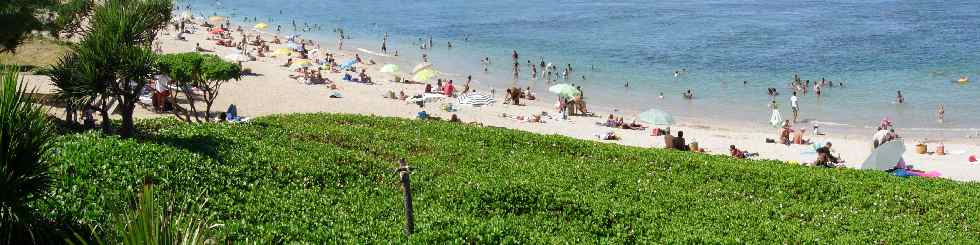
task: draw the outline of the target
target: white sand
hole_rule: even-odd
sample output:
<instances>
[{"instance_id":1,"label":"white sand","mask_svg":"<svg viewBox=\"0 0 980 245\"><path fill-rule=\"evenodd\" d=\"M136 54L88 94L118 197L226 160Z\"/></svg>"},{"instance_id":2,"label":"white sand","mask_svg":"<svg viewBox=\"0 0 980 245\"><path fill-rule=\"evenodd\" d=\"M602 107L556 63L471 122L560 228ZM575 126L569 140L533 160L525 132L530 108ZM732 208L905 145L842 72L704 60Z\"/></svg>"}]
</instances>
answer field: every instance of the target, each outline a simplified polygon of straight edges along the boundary
<instances>
[{"instance_id":1,"label":"white sand","mask_svg":"<svg viewBox=\"0 0 980 245\"><path fill-rule=\"evenodd\" d=\"M330 112L414 118L420 108L414 104L381 98L388 91L404 91L410 96L422 92L424 85L410 85L379 81L389 79L391 75L377 72L383 63L371 66L358 65L358 68L366 68L376 81L375 86L341 81L341 74L323 73L337 84L344 98L328 98L332 91L326 85L305 85L287 76L292 73L277 65L284 63L286 58L265 58L243 64L261 76L248 76L239 81L230 82L223 86L214 106L216 111L222 111L231 104L236 104L241 115L252 117L288 113ZM502 113L526 116L544 111L553 115L557 114L553 106L555 97L543 91L538 92L539 99L526 106L503 105L502 91L497 89L497 104L483 107L458 106L462 109L456 113L463 122L478 122L485 125L510 128L545 134L559 134L581 139L598 140L593 134L613 131L623 139L616 141L603 141L639 147L663 147L663 138L649 136L650 132L607 128L594 124L605 121L610 112L598 111L599 117L572 117L568 120L549 120L545 123L525 123L501 117ZM696 141L711 154L728 154L728 146L734 144L740 149L759 153L758 159L771 159L791 162L812 162L816 154L801 156L801 152L812 147L797 145L789 146L763 143L766 138L776 138L776 129L756 124L725 126L725 122L707 122L692 118L678 118L678 124L671 128L675 132L683 130L688 142ZM906 139L907 151L904 157L908 163L923 171L938 171L946 178L971 181L980 179L980 165L966 161L969 155L980 154L980 149L975 142L945 143L946 152L957 153L943 156L914 154L914 140ZM812 140L816 142L833 142L835 151L853 167L860 165L871 152L872 131L867 136L837 135L820 136ZM233 53L235 49L215 45L213 41L207 41L205 32L200 30L195 34L185 35L189 41L175 41L172 35L164 34L159 38L165 53L192 52L196 43L220 56ZM338 54L332 42L323 42L340 62L351 58L357 47L347 47ZM27 79L43 93L52 89L46 77L31 76ZM440 110L440 103L426 104L425 110L432 115L447 119L453 114ZM137 117L173 116L169 114L158 115L145 109L138 109ZM361 58L383 60L361 52ZM490 92L487 88L474 84L480 92ZM456 82L457 90L462 88L461 82ZM403 73L412 67L402 67ZM455 101L445 99L442 103ZM931 151L936 144L930 144ZM273 44L272 50L279 48ZM237 38L241 34L232 34ZM628 121L631 115L625 115Z\"/></svg>"}]
</instances>

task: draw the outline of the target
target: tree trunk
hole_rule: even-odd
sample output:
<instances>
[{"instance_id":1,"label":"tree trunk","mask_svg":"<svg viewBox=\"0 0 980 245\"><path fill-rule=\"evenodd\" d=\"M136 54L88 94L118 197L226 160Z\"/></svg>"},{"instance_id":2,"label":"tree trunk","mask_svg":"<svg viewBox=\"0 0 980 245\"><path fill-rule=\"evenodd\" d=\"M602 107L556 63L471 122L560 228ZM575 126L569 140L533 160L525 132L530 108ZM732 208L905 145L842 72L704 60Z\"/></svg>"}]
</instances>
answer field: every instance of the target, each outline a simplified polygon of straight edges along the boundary
<instances>
[{"instance_id":1,"label":"tree trunk","mask_svg":"<svg viewBox=\"0 0 980 245\"><path fill-rule=\"evenodd\" d=\"M76 110L74 108L74 104L70 102L65 102L65 121L69 124L77 124L77 122L75 114Z\"/></svg>"},{"instance_id":2,"label":"tree trunk","mask_svg":"<svg viewBox=\"0 0 980 245\"><path fill-rule=\"evenodd\" d=\"M102 119L101 126L104 134L112 134L112 130L111 121L109 113L109 109L107 105L106 104L108 103L106 97L102 96L104 97L100 97L101 105L99 108L100 113L102 117Z\"/></svg>"},{"instance_id":3,"label":"tree trunk","mask_svg":"<svg viewBox=\"0 0 980 245\"><path fill-rule=\"evenodd\" d=\"M122 119L122 125L120 131L120 135L124 138L130 138L134 136L136 131L134 125L133 112L136 106L129 103L124 103L119 105L120 107L120 112Z\"/></svg>"},{"instance_id":4,"label":"tree trunk","mask_svg":"<svg viewBox=\"0 0 980 245\"><path fill-rule=\"evenodd\" d=\"M190 89L186 89L185 88L184 93L188 100L189 105L191 108L191 113L195 115L194 116L196 122L201 122L201 120L197 109L196 108L195 104L195 100L193 97L193 91Z\"/></svg>"}]
</instances>

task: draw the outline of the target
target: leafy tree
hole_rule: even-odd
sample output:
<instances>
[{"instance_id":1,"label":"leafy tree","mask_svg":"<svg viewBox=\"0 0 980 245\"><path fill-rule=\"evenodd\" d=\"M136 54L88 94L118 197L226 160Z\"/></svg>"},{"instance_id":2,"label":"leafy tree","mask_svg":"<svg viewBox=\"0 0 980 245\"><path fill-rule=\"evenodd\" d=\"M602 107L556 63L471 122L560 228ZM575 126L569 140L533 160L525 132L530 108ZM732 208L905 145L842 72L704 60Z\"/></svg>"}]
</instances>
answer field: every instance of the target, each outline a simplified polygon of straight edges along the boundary
<instances>
[{"instance_id":1,"label":"leafy tree","mask_svg":"<svg viewBox=\"0 0 980 245\"><path fill-rule=\"evenodd\" d=\"M90 0L0 0L0 21L4 27L0 29L0 52L13 52L32 31L49 31L56 34L64 31L70 33L80 29L82 20L90 11L94 2Z\"/></svg>"},{"instance_id":2,"label":"leafy tree","mask_svg":"<svg viewBox=\"0 0 980 245\"><path fill-rule=\"evenodd\" d=\"M0 72L2 83L0 90L0 162L0 211L0 243L32 243L37 241L34 230L34 211L27 205L46 192L50 182L48 174L48 164L43 156L51 146L47 143L54 137L44 110L41 105L33 103L23 85L19 83L15 68L5 67Z\"/></svg>"},{"instance_id":3,"label":"leafy tree","mask_svg":"<svg viewBox=\"0 0 980 245\"><path fill-rule=\"evenodd\" d=\"M160 70L167 74L181 87L189 87L191 86L199 88L203 94L201 99L205 104L205 121L212 121L212 108L214 101L219 94L221 86L228 81L240 79L241 73L241 67L237 64L225 61L214 55L191 52L189 53L167 54L159 57ZM189 102L192 113L185 113L184 121L190 121L190 114L194 114L196 121L201 121L195 104L198 99L193 94L190 89L183 89L184 95Z\"/></svg>"},{"instance_id":4,"label":"leafy tree","mask_svg":"<svg viewBox=\"0 0 980 245\"><path fill-rule=\"evenodd\" d=\"M150 46L158 30L164 27L169 20L173 5L172 0L107 0L95 8L89 20L89 26L82 41L73 47L71 54L52 70L60 70L61 77L52 77L53 82L58 86L61 94L70 98L82 100L96 98L103 102L99 109L102 113L104 130L109 130L109 110L107 101L111 98L119 103L118 109L122 119L121 136L128 137L134 135L133 115L139 96L151 75L156 72L156 55L150 50Z\"/></svg>"}]
</instances>

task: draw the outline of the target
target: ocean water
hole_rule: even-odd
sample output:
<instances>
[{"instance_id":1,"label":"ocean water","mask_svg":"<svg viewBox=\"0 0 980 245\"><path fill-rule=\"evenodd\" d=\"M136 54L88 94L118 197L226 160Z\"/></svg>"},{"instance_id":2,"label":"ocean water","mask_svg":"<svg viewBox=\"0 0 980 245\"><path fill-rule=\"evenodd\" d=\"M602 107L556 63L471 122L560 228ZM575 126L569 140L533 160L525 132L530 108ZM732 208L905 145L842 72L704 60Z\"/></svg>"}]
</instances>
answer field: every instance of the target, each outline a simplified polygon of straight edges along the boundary
<instances>
[{"instance_id":1,"label":"ocean water","mask_svg":"<svg viewBox=\"0 0 980 245\"><path fill-rule=\"evenodd\" d=\"M400 51L397 59L376 58L382 62L403 63L403 69L421 61L420 38L433 37L435 48L425 51L438 69L446 71L457 81L469 74L482 84L502 88L510 85L533 86L543 93L549 84L540 79L531 79L527 61L553 63L562 67L569 63L575 69L569 82L582 86L590 103L634 112L656 107L681 116L765 124L769 117L767 88L776 87L781 94L776 99L782 108L784 118L789 116L789 83L796 72L804 79L843 82L845 87L823 88L823 96L801 95L801 118L825 122L836 127L861 129L874 126L882 117L889 117L902 129L925 132L942 132L947 136L970 133L980 126L980 3L968 0L932 1L809 1L787 0L747 1L550 1L530 0L466 1L392 0L358 1L288 0L185 0L197 15L225 15L240 23L244 17L254 17L273 26L282 25L283 34L303 32L292 28L292 20L300 26L317 24L323 28L302 34L321 41L323 46L335 49L339 27L351 36L344 46L378 50L384 32L389 32L392 40L388 48ZM511 77L511 50L520 53L521 75L516 82ZM937 123L937 105L945 104L945 123ZM490 72L482 72L480 58L491 57ZM679 94L690 88L695 94L695 100L683 100ZM904 94L906 104L894 104L898 89ZM961 85L953 81L967 75L973 82ZM675 78L674 70L688 71ZM659 93L666 94L663 100L657 98Z\"/></svg>"}]
</instances>

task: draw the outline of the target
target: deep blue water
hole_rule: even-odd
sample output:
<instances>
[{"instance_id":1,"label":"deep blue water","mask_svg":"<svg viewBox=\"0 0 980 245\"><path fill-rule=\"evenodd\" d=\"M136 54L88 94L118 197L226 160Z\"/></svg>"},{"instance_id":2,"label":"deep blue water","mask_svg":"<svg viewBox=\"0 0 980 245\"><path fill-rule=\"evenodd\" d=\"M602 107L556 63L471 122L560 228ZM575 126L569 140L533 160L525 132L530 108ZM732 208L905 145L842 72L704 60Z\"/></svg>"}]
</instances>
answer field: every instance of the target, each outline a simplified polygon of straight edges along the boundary
<instances>
[{"instance_id":1,"label":"deep blue water","mask_svg":"<svg viewBox=\"0 0 980 245\"><path fill-rule=\"evenodd\" d=\"M390 32L404 64L419 62L418 38L432 36L436 47L429 52L438 68L464 76L471 73L479 82L500 87L511 85L510 54L515 49L520 53L522 66L520 85L546 88L546 83L529 79L526 60L571 64L575 70L571 82L583 86L591 102L634 111L655 107L680 115L764 123L768 118L766 87L780 88L779 104L788 105L788 83L796 71L805 79L844 82L846 88L824 88L824 96L802 96L802 118L850 124L856 127L871 125L888 115L901 127L959 129L980 127L980 33L980 3L973 1L802 1L780 0L758 1L547 1L533 0L463 1L405 1L237 0L218 3L213 0L190 0L196 13L230 15L236 22L248 15L283 26L284 32L293 32L291 21L325 26L321 32L307 34L334 48L336 40L335 28L342 28L354 38L347 43L377 51L383 32ZM495 62L489 74L482 73L479 59L488 55ZM946 104L946 124L936 123L936 106ZM698 98L692 101L682 100L678 94L692 88ZM907 103L899 106L893 103L896 90L902 90ZM966 75L976 82L963 86L950 82ZM673 70L688 69L688 74L674 78ZM664 92L668 98L659 101L655 95ZM455 47L449 50L445 42L452 42ZM632 84L628 90L623 86L627 80Z\"/></svg>"}]
</instances>

